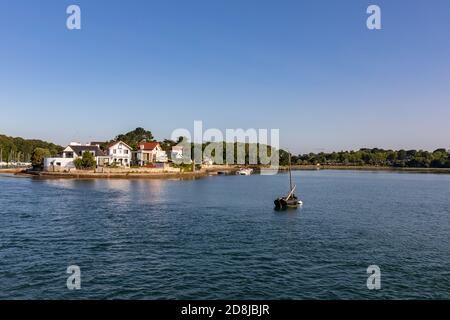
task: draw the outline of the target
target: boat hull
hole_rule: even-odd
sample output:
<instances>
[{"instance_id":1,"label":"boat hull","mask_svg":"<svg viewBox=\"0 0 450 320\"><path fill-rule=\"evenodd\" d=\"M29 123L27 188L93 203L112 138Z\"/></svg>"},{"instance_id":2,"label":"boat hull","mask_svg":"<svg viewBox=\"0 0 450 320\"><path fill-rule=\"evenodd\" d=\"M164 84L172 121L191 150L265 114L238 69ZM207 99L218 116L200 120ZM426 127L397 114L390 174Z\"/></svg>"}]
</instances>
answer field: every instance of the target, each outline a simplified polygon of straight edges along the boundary
<instances>
[{"instance_id":1,"label":"boat hull","mask_svg":"<svg viewBox=\"0 0 450 320\"><path fill-rule=\"evenodd\" d=\"M294 209L298 208L300 205L298 199L292 199L286 200L286 198L279 198L274 201L275 209L279 210Z\"/></svg>"},{"instance_id":2,"label":"boat hull","mask_svg":"<svg viewBox=\"0 0 450 320\"><path fill-rule=\"evenodd\" d=\"M249 168L247 169L242 169L236 172L238 173L235 174L240 175L251 175L253 171L253 169Z\"/></svg>"}]
</instances>

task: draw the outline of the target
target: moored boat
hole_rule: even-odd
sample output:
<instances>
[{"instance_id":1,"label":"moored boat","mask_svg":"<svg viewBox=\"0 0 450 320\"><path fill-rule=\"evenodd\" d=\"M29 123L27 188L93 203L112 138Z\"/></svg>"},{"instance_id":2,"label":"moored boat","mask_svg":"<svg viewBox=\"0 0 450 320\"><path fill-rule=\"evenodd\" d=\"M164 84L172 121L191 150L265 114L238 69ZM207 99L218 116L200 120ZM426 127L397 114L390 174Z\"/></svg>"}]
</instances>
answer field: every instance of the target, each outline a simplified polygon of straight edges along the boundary
<instances>
[{"instance_id":1,"label":"moored boat","mask_svg":"<svg viewBox=\"0 0 450 320\"><path fill-rule=\"evenodd\" d=\"M236 172L237 175L250 175L252 174L253 170L252 168L243 168Z\"/></svg>"},{"instance_id":2,"label":"moored boat","mask_svg":"<svg viewBox=\"0 0 450 320\"><path fill-rule=\"evenodd\" d=\"M289 153L289 172L290 190L287 196L285 197L280 197L275 200L274 201L275 209L279 210L283 210L291 208L298 208L298 207L303 205L303 202L297 198L297 197L294 193L296 186L292 184L291 163L291 157Z\"/></svg>"},{"instance_id":3,"label":"moored boat","mask_svg":"<svg viewBox=\"0 0 450 320\"><path fill-rule=\"evenodd\" d=\"M282 210L290 208L297 208L302 205L303 205L303 202L297 198L294 193L296 187L294 185L294 187L288 195L289 196L277 198L274 202L275 206L275 209Z\"/></svg>"}]
</instances>

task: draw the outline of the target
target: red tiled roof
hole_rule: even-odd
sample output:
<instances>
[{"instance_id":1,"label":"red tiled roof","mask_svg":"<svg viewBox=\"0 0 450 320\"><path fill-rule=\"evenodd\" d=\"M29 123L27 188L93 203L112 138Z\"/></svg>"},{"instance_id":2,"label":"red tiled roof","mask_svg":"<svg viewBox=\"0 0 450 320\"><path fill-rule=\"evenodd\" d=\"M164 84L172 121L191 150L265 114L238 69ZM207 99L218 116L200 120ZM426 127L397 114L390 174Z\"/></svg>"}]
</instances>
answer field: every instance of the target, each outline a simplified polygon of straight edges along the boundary
<instances>
[{"instance_id":1,"label":"red tiled roof","mask_svg":"<svg viewBox=\"0 0 450 320\"><path fill-rule=\"evenodd\" d=\"M143 142L139 143L138 149L149 150L151 151L152 150L158 146L159 146L159 143L157 142ZM143 149L142 147L143 145Z\"/></svg>"}]
</instances>

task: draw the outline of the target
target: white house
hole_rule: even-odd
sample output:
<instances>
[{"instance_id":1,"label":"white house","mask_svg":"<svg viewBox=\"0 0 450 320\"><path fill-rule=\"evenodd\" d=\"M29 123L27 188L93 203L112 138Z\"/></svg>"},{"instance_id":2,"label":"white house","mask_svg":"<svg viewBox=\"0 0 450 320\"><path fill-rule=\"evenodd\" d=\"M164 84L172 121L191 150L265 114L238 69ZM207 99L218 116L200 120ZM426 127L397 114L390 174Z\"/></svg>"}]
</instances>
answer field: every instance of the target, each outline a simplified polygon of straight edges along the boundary
<instances>
[{"instance_id":1,"label":"white house","mask_svg":"<svg viewBox=\"0 0 450 320\"><path fill-rule=\"evenodd\" d=\"M74 158L51 157L50 157L46 157L45 159L44 157L44 170L48 171L52 168L57 171L64 170L69 170L75 167L73 162Z\"/></svg>"},{"instance_id":2,"label":"white house","mask_svg":"<svg viewBox=\"0 0 450 320\"><path fill-rule=\"evenodd\" d=\"M111 143L107 148L108 163L111 164L115 164L115 165L128 167L131 165L132 155L132 148L125 143L121 141L116 141L118 142Z\"/></svg>"},{"instance_id":3,"label":"white house","mask_svg":"<svg viewBox=\"0 0 450 320\"><path fill-rule=\"evenodd\" d=\"M100 143L93 143L85 145L75 142L73 142L63 150L61 157L52 157L44 158L44 170L53 170L57 171L64 170L69 170L75 167L74 160L82 156L86 151L92 153L96 160L96 166L99 167L106 165L113 164L121 166L129 167L131 163L132 149L125 143L120 140L109 145L106 151L100 150Z\"/></svg>"},{"instance_id":4,"label":"white house","mask_svg":"<svg viewBox=\"0 0 450 320\"><path fill-rule=\"evenodd\" d=\"M82 145L79 143L73 142L63 150L61 157L50 157L44 158L44 170L49 170L50 168L58 170L67 170L75 168L73 161L78 158L82 156L84 152L90 152L95 157L97 166L101 166L108 158L98 145L93 146L91 145Z\"/></svg>"},{"instance_id":5,"label":"white house","mask_svg":"<svg viewBox=\"0 0 450 320\"><path fill-rule=\"evenodd\" d=\"M133 162L137 163L137 164L142 166L150 163L161 162L168 162L167 153L163 150L158 142L140 142L136 151L133 152Z\"/></svg>"},{"instance_id":6,"label":"white house","mask_svg":"<svg viewBox=\"0 0 450 320\"><path fill-rule=\"evenodd\" d=\"M210 166L214 164L214 162L212 158L205 156L204 157L202 163L204 165L208 165Z\"/></svg>"},{"instance_id":7,"label":"white house","mask_svg":"<svg viewBox=\"0 0 450 320\"><path fill-rule=\"evenodd\" d=\"M174 145L176 146L172 146L172 148L170 152L170 157L171 161L178 164L182 163L187 164L191 164L192 160L190 154L190 146L182 145Z\"/></svg>"},{"instance_id":8,"label":"white house","mask_svg":"<svg viewBox=\"0 0 450 320\"><path fill-rule=\"evenodd\" d=\"M179 146L175 145L177 146L173 146L171 152L171 160L176 162L177 161L181 161L183 158L183 146Z\"/></svg>"}]
</instances>

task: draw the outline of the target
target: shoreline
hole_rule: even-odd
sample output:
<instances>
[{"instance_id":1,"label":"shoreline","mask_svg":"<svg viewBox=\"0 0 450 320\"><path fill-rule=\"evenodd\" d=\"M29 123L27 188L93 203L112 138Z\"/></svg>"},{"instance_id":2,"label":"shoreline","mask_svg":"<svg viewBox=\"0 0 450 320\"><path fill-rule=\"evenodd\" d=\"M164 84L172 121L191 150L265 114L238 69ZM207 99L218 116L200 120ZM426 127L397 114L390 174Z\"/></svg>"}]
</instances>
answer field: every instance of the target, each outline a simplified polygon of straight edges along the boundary
<instances>
[{"instance_id":1,"label":"shoreline","mask_svg":"<svg viewBox=\"0 0 450 320\"><path fill-rule=\"evenodd\" d=\"M9 174L13 173L16 174L22 172L27 169L19 168L1 168L0 170L0 174Z\"/></svg>"},{"instance_id":2,"label":"shoreline","mask_svg":"<svg viewBox=\"0 0 450 320\"><path fill-rule=\"evenodd\" d=\"M184 172L138 173L134 172L116 173L96 173L91 171L81 172L57 172L31 171L19 168L0 169L0 174L13 174L18 176L55 179L182 179L194 179L208 176L234 174L239 168L239 166L233 167L229 167L201 170L194 172ZM402 168L388 167L366 166L347 166L325 165L320 166L310 165L296 165L291 168L292 171L312 171L331 170L354 171L373 171L377 172L418 173L450 174L450 168ZM263 171L267 168L256 166L250 166L257 172ZM288 170L288 166L281 166L277 171L284 172Z\"/></svg>"},{"instance_id":3,"label":"shoreline","mask_svg":"<svg viewBox=\"0 0 450 320\"><path fill-rule=\"evenodd\" d=\"M238 170L235 168L226 168L219 170L204 170L193 172L179 172L139 173L134 172L114 173L96 173L92 171L88 171L84 172L80 171L76 172L56 172L34 171L29 171L21 169L13 170L0 170L0 174L4 173L7 174L13 174L17 176L41 178L46 179L177 179L186 180L223 174L231 174Z\"/></svg>"},{"instance_id":4,"label":"shoreline","mask_svg":"<svg viewBox=\"0 0 450 320\"><path fill-rule=\"evenodd\" d=\"M326 165L317 166L313 165L295 165L291 167L291 171L312 170L318 170L316 171L325 170L338 170L369 171L381 171L398 172L421 173L433 173L450 174L450 168L424 168L416 167L418 168L406 167L399 167L377 166L364 166ZM289 167L285 166L280 166L280 171L287 171Z\"/></svg>"}]
</instances>

